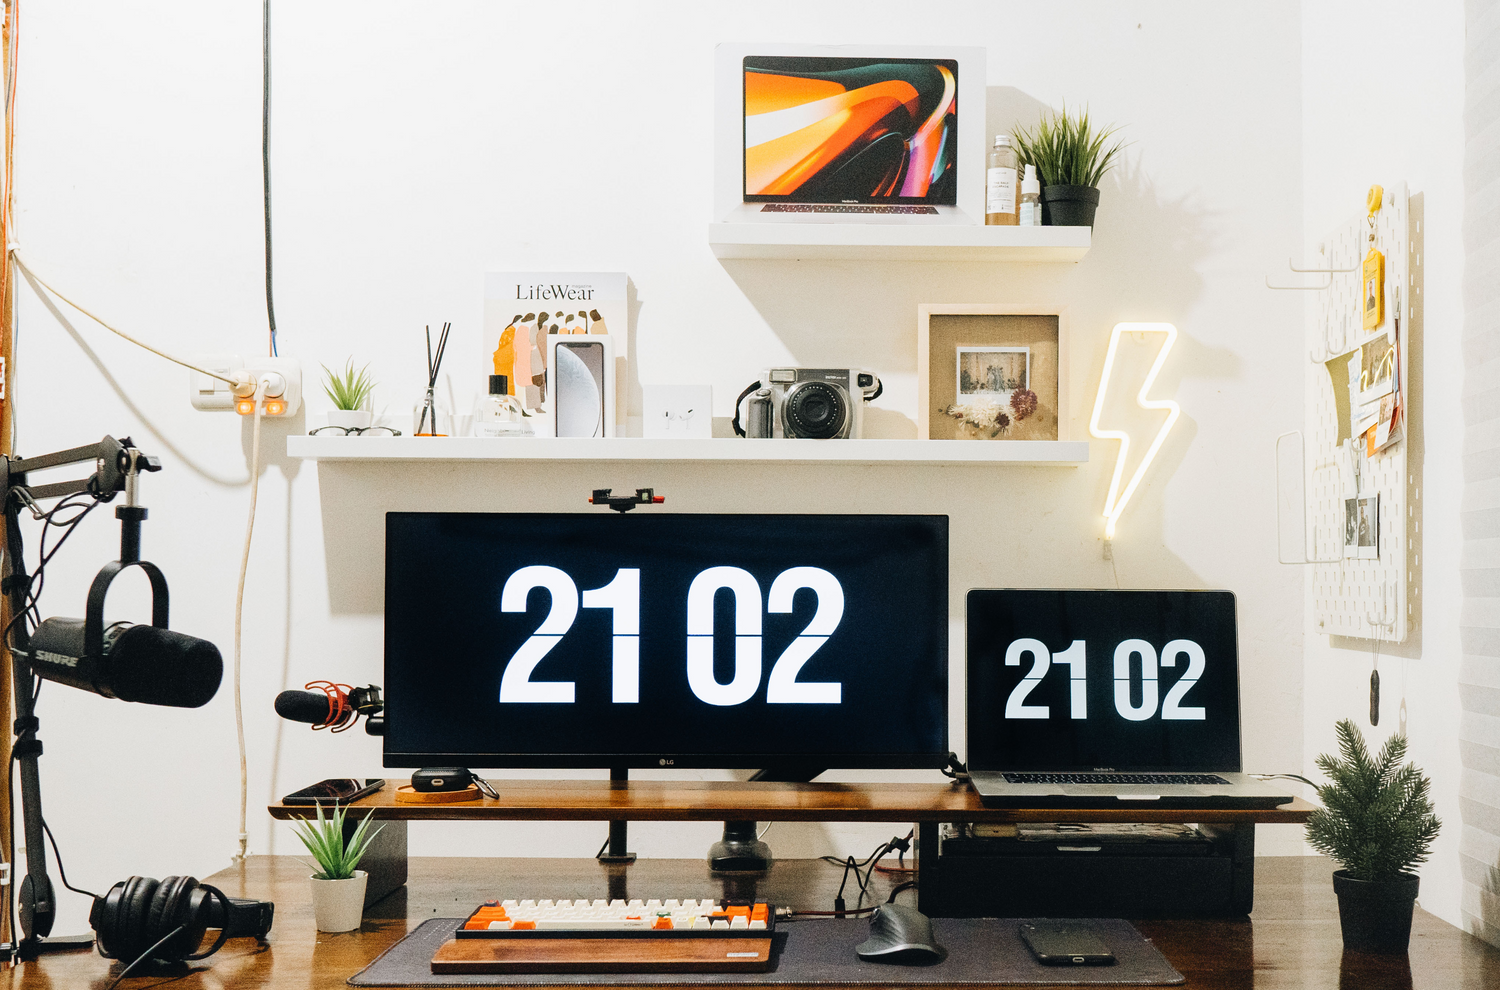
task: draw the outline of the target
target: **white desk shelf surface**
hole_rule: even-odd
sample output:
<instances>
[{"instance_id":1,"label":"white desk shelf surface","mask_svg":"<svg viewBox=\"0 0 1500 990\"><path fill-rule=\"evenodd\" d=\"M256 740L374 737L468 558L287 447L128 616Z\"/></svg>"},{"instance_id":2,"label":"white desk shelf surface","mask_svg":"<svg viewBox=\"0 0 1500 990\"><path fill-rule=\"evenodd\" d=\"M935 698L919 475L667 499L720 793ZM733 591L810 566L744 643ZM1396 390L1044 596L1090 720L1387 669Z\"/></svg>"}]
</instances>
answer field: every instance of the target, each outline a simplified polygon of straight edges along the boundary
<instances>
[{"instance_id":1,"label":"white desk shelf surface","mask_svg":"<svg viewBox=\"0 0 1500 990\"><path fill-rule=\"evenodd\" d=\"M1091 227L1022 227L1018 226L779 223L720 223L709 224L709 244L719 259L839 259L921 261L988 261L1077 263L1091 247Z\"/></svg>"},{"instance_id":2,"label":"white desk shelf surface","mask_svg":"<svg viewBox=\"0 0 1500 990\"><path fill-rule=\"evenodd\" d=\"M1078 441L940 441L908 439L875 439L823 441L766 439L526 438L502 439L466 437L425 438L395 437L291 436L287 443L288 457L317 460L513 461L520 460L601 461L700 461L807 462L831 464L923 463L932 464L1001 463L1044 466L1074 466L1088 462L1089 443Z\"/></svg>"}]
</instances>

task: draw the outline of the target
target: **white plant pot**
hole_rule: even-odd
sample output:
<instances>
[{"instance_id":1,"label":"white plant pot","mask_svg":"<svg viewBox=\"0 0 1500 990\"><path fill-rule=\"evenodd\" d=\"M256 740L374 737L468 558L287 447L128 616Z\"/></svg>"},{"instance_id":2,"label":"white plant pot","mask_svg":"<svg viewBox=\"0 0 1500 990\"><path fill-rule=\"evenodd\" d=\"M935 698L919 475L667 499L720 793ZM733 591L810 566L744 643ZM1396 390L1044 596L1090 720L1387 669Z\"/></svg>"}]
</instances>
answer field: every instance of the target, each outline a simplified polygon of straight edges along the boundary
<instances>
[{"instance_id":1,"label":"white plant pot","mask_svg":"<svg viewBox=\"0 0 1500 990\"><path fill-rule=\"evenodd\" d=\"M361 429L368 428L372 422L372 413L367 410L334 410L327 413L327 425L349 429Z\"/></svg>"},{"instance_id":2,"label":"white plant pot","mask_svg":"<svg viewBox=\"0 0 1500 990\"><path fill-rule=\"evenodd\" d=\"M356 870L352 878L337 880L322 880L310 877L315 924L318 931L332 933L352 931L360 929L368 876L366 871Z\"/></svg>"}]
</instances>

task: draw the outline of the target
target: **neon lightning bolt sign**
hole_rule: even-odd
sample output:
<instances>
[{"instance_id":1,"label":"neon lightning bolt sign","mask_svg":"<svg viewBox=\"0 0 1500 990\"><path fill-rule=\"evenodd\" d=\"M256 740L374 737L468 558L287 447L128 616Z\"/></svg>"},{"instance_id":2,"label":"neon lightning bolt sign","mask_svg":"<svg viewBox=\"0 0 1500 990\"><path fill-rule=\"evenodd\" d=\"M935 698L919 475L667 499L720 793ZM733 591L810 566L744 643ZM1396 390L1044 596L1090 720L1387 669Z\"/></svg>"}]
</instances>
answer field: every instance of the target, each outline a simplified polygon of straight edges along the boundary
<instances>
[{"instance_id":1,"label":"neon lightning bolt sign","mask_svg":"<svg viewBox=\"0 0 1500 990\"><path fill-rule=\"evenodd\" d=\"M1106 539L1113 539L1117 521L1180 414L1180 406L1171 399L1153 400L1146 398L1176 339L1178 332L1174 325L1166 323L1119 323L1113 328L1090 423L1090 434L1096 438L1120 440L1120 446L1104 509ZM1099 422L1120 339L1123 333L1157 332L1165 334L1165 340L1136 397L1137 405L1146 410L1166 409L1168 415L1122 493L1120 484L1130 445L1130 436L1122 431L1101 430Z\"/></svg>"}]
</instances>

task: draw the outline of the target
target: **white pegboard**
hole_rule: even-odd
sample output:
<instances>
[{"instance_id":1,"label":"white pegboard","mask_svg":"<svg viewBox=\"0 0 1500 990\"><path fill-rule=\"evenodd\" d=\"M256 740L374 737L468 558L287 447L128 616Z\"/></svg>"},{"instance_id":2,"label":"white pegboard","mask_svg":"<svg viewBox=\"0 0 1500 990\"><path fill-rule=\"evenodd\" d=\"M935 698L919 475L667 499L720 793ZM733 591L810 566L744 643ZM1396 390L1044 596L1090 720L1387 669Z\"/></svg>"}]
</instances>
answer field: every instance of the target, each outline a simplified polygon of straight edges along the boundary
<instances>
[{"instance_id":1,"label":"white pegboard","mask_svg":"<svg viewBox=\"0 0 1500 990\"><path fill-rule=\"evenodd\" d=\"M1406 641L1415 619L1416 569L1408 567L1409 554L1416 560L1415 474L1408 470L1414 393L1409 378L1409 363L1420 304L1420 221L1413 225L1405 183L1386 191L1384 203L1375 218L1375 247L1385 255L1385 321L1373 331L1362 330L1362 262L1370 246L1370 225L1365 215L1351 221L1327 238L1319 260L1323 269L1355 271L1328 275L1329 287L1315 293L1314 315L1307 334L1311 379L1305 426L1308 439L1305 464L1307 517L1310 527L1309 558L1313 563L1314 618L1319 630L1330 635L1397 643ZM1332 379L1324 361L1351 353L1367 341L1392 331L1397 333L1403 420L1402 440L1366 458L1359 446L1360 495L1379 492L1379 558L1363 559L1344 557L1344 499L1355 494L1345 491L1349 471L1340 465L1338 413Z\"/></svg>"}]
</instances>

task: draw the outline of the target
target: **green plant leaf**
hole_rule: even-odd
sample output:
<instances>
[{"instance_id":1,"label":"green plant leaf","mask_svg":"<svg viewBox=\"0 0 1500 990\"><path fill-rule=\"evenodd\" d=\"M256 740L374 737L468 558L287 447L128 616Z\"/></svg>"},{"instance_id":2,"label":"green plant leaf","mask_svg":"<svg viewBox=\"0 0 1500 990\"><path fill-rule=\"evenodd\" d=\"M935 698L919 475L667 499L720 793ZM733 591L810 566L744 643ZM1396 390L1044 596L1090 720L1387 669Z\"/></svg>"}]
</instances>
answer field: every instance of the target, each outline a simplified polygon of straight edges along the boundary
<instances>
[{"instance_id":1,"label":"green plant leaf","mask_svg":"<svg viewBox=\"0 0 1500 990\"><path fill-rule=\"evenodd\" d=\"M1095 131L1086 108L1080 115L1070 115L1065 104L1060 112L1044 114L1033 129L1016 128L1012 135L1020 166L1034 165L1043 185L1072 185L1096 187L1115 162L1125 144L1121 141L1108 142L1118 129L1114 125Z\"/></svg>"},{"instance_id":2,"label":"green plant leaf","mask_svg":"<svg viewBox=\"0 0 1500 990\"><path fill-rule=\"evenodd\" d=\"M352 367L352 358L349 358L343 372L335 372L324 365L325 379L324 386L325 392L339 410L359 410L364 406L373 390L375 383L368 373L368 364L357 371Z\"/></svg>"},{"instance_id":3,"label":"green plant leaf","mask_svg":"<svg viewBox=\"0 0 1500 990\"><path fill-rule=\"evenodd\" d=\"M1359 730L1350 720L1341 720L1335 727L1341 756L1320 755L1315 763L1331 782L1318 788L1318 795L1324 806L1309 817L1306 834L1310 845L1338 861L1356 880L1394 880L1427 860L1432 843L1442 826L1430 800L1430 782L1413 763L1403 765L1408 745L1404 734L1390 737L1373 759Z\"/></svg>"},{"instance_id":4,"label":"green plant leaf","mask_svg":"<svg viewBox=\"0 0 1500 990\"><path fill-rule=\"evenodd\" d=\"M373 815L373 808L353 831L346 844L344 834L346 811L335 802L332 814L325 817L322 803L315 806L316 822L303 819L293 823L293 830L315 860L319 871L313 875L317 879L335 880L351 878L371 841L384 828L383 824L369 831Z\"/></svg>"}]
</instances>

